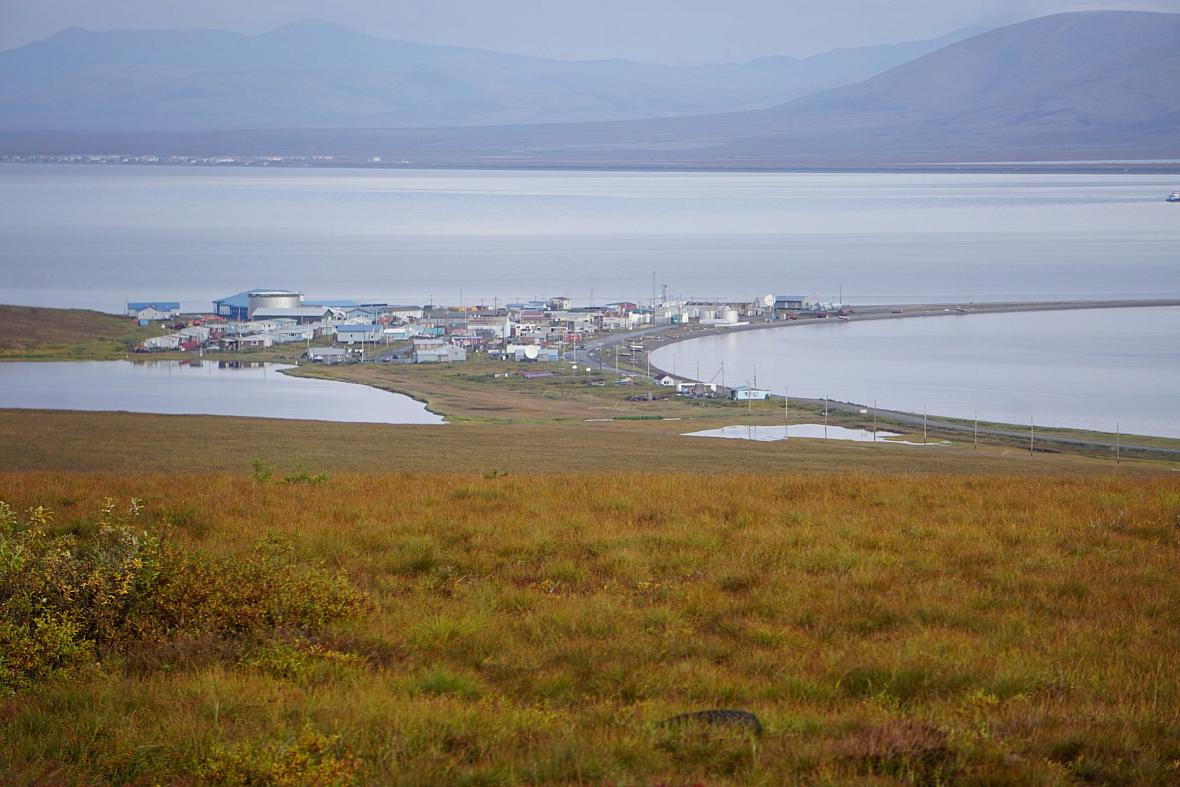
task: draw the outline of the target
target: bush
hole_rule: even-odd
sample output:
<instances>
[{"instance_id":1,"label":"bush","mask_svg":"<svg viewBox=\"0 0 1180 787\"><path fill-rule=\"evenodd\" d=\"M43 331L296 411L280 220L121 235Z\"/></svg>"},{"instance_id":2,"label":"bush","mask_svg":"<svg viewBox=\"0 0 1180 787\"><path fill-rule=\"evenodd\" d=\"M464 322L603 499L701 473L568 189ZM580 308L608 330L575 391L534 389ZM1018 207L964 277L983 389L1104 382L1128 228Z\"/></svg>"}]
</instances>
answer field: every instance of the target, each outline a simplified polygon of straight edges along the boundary
<instances>
[{"instance_id":1,"label":"bush","mask_svg":"<svg viewBox=\"0 0 1180 787\"><path fill-rule=\"evenodd\" d=\"M217 748L206 758L200 767L200 777L213 783L228 785L309 785L324 787L356 783L359 762L347 752L341 744L338 736L326 736L306 727L295 741L282 744L245 745L232 748Z\"/></svg>"},{"instance_id":2,"label":"bush","mask_svg":"<svg viewBox=\"0 0 1180 787\"><path fill-rule=\"evenodd\" d=\"M140 513L139 501L133 500L125 518L116 514L113 502L108 500L98 520L96 535L85 543L71 535L51 537L45 531L52 521L52 513L41 507L28 510L22 523L10 506L0 500L0 689L13 689L56 672L94 661L97 652L119 638L138 600L151 589L160 574L161 552L159 539L135 528L128 522Z\"/></svg>"},{"instance_id":3,"label":"bush","mask_svg":"<svg viewBox=\"0 0 1180 787\"><path fill-rule=\"evenodd\" d=\"M184 553L165 548L160 537L136 526L142 508L136 499L121 513L109 499L98 518L93 536L84 540L74 535L47 535L53 514L42 507L28 510L22 520L9 505L0 500L0 691L13 691L58 672L98 662L103 656L192 638L257 638L278 632L310 633L367 605L366 599L341 576L330 574L320 567L295 564L289 544L266 538L245 555L213 556L199 552Z\"/></svg>"}]
</instances>

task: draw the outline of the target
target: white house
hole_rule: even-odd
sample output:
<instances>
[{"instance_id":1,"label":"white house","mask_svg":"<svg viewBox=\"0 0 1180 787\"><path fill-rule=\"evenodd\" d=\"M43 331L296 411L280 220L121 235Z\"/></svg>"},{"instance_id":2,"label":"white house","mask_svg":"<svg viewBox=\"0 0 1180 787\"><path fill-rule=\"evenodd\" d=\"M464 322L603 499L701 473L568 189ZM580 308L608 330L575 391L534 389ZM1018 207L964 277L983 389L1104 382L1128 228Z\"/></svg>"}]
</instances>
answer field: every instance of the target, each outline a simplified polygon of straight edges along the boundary
<instances>
[{"instance_id":1,"label":"white house","mask_svg":"<svg viewBox=\"0 0 1180 787\"><path fill-rule=\"evenodd\" d=\"M461 362L466 360L467 354L463 348L452 345L441 339L419 339L414 341L414 350L413 357L415 363L440 363Z\"/></svg>"},{"instance_id":2,"label":"white house","mask_svg":"<svg viewBox=\"0 0 1180 787\"><path fill-rule=\"evenodd\" d=\"M730 399L737 401L754 401L767 400L770 396L770 392L766 390L753 388L748 386L740 386L730 390Z\"/></svg>"},{"instance_id":3,"label":"white house","mask_svg":"<svg viewBox=\"0 0 1180 787\"><path fill-rule=\"evenodd\" d=\"M180 302L156 301L154 302L136 302L127 304L127 315L140 320L153 321L167 320L176 317L180 314Z\"/></svg>"},{"instance_id":4,"label":"white house","mask_svg":"<svg viewBox=\"0 0 1180 787\"><path fill-rule=\"evenodd\" d=\"M512 323L507 315L488 317L474 317L467 322L468 330L489 334L497 339L506 339L512 336Z\"/></svg>"},{"instance_id":5,"label":"white house","mask_svg":"<svg viewBox=\"0 0 1180 787\"><path fill-rule=\"evenodd\" d=\"M714 396L717 391L717 384L713 383L691 382L681 382L677 384L677 394L684 396Z\"/></svg>"},{"instance_id":6,"label":"white house","mask_svg":"<svg viewBox=\"0 0 1180 787\"><path fill-rule=\"evenodd\" d=\"M381 325L369 323L357 325L346 324L337 326L336 331L336 341L346 344L363 343L374 343L382 341L384 337L384 329Z\"/></svg>"},{"instance_id":7,"label":"white house","mask_svg":"<svg viewBox=\"0 0 1180 787\"><path fill-rule=\"evenodd\" d=\"M183 337L178 334L171 334L164 336L154 337L147 339L143 342L143 348L150 350L178 350Z\"/></svg>"},{"instance_id":8,"label":"white house","mask_svg":"<svg viewBox=\"0 0 1180 787\"><path fill-rule=\"evenodd\" d=\"M671 387L676 386L677 382L672 376L668 375L664 375L664 376L657 378L656 382L661 386L667 387Z\"/></svg>"},{"instance_id":9,"label":"white house","mask_svg":"<svg viewBox=\"0 0 1180 787\"><path fill-rule=\"evenodd\" d=\"M314 363L333 364L341 363L349 357L349 351L343 348L333 347L313 347L307 349L301 357Z\"/></svg>"},{"instance_id":10,"label":"white house","mask_svg":"<svg viewBox=\"0 0 1180 787\"><path fill-rule=\"evenodd\" d=\"M388 305L381 309L382 313L388 316L395 321L406 322L420 320L423 316L423 310L421 306L405 305Z\"/></svg>"},{"instance_id":11,"label":"white house","mask_svg":"<svg viewBox=\"0 0 1180 787\"><path fill-rule=\"evenodd\" d=\"M272 334L268 333L253 334L240 336L236 341L239 350L254 349L262 349L271 347L274 342Z\"/></svg>"},{"instance_id":12,"label":"white house","mask_svg":"<svg viewBox=\"0 0 1180 787\"><path fill-rule=\"evenodd\" d=\"M135 317L139 320L145 322L156 322L171 319L174 315L149 306L136 312Z\"/></svg>"}]
</instances>

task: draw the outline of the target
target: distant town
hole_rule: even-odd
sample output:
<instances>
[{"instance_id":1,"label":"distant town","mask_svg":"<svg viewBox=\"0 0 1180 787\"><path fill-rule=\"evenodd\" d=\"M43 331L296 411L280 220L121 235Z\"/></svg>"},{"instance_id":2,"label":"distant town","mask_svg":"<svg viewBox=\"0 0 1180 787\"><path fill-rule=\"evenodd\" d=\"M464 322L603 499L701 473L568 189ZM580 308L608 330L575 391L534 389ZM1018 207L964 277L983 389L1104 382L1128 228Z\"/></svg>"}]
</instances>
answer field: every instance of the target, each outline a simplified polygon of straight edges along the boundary
<instances>
[{"instance_id":1,"label":"distant town","mask_svg":"<svg viewBox=\"0 0 1180 787\"><path fill-rule=\"evenodd\" d=\"M473 306L400 304L311 299L294 290L253 289L214 300L208 313L182 313L179 301L147 301L127 303L126 314L144 326L159 325L169 332L143 341L139 352L231 353L263 350L280 345L305 345L300 359L317 365L374 362L410 364L462 363L474 352L492 359L529 363L561 361L595 335L653 331L666 327L739 328L757 322L806 318L846 317L848 311L839 304L812 303L802 296L770 295L747 302L656 301L645 304L627 301L576 307L565 296L523 302ZM644 351L643 342L625 347L628 358ZM670 386L682 382L661 375L657 381ZM696 393L716 394L716 388Z\"/></svg>"}]
</instances>

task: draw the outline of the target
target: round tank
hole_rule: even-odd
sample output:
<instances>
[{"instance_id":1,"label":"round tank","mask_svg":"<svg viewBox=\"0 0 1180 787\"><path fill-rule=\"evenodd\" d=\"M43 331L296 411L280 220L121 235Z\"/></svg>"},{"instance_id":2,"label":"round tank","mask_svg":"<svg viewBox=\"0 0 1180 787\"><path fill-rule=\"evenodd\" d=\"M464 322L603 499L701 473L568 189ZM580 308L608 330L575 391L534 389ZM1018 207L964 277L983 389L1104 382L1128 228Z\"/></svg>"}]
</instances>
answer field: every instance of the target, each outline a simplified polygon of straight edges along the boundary
<instances>
[{"instance_id":1,"label":"round tank","mask_svg":"<svg viewBox=\"0 0 1180 787\"><path fill-rule=\"evenodd\" d=\"M728 309L723 311L721 318L726 324L734 324L738 322L738 314L737 310L732 309Z\"/></svg>"},{"instance_id":2,"label":"round tank","mask_svg":"<svg viewBox=\"0 0 1180 787\"><path fill-rule=\"evenodd\" d=\"M251 318L258 309L286 309L297 308L302 305L302 294L297 292L277 290L258 290L250 293L248 297L249 309L249 314Z\"/></svg>"}]
</instances>

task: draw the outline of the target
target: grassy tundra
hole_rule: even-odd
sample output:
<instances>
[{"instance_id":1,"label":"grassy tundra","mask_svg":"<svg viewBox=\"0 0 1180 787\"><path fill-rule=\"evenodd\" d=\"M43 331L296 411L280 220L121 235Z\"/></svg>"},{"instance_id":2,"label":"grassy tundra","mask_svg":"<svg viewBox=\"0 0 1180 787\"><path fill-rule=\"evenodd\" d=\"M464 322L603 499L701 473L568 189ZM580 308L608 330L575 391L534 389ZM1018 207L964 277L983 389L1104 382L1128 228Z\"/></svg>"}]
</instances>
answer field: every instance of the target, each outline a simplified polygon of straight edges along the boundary
<instances>
[{"instance_id":1,"label":"grassy tundra","mask_svg":"<svg viewBox=\"0 0 1180 787\"><path fill-rule=\"evenodd\" d=\"M150 327L142 328L130 318L81 309L56 309L35 307L0 305L0 360L65 360L72 359L105 360L125 357L146 339L164 333L161 329Z\"/></svg>"},{"instance_id":2,"label":"grassy tundra","mask_svg":"<svg viewBox=\"0 0 1180 787\"><path fill-rule=\"evenodd\" d=\"M0 583L6 617L8 641L45 635L39 671L11 678L1 704L0 769L9 783L179 782L285 783L782 783L1176 784L1180 768L1180 484L1170 477L1082 479L960 476L774 475L290 475L259 465L253 474L95 475L32 472L0 474L0 497L20 513L4 530ZM766 728L759 737L730 728L660 726L672 714L719 707L752 711ZM42 588L23 593L38 578L103 614L73 623ZM106 496L143 510L137 515L102 513ZM70 561L85 563L74 596L67 593ZM14 545L24 545L24 571L12 572ZM61 556L59 537L72 537L69 560ZM52 641L38 616L58 622Z\"/></svg>"}]
</instances>

